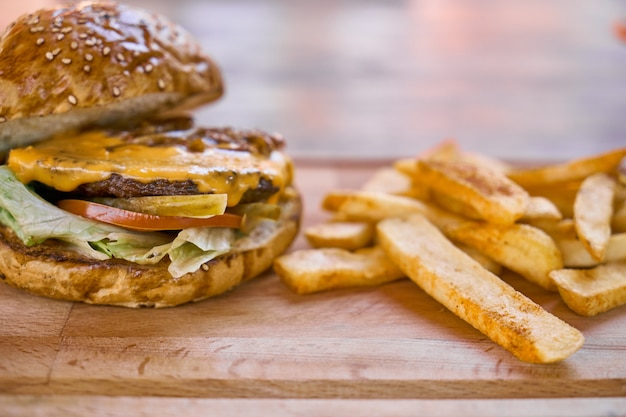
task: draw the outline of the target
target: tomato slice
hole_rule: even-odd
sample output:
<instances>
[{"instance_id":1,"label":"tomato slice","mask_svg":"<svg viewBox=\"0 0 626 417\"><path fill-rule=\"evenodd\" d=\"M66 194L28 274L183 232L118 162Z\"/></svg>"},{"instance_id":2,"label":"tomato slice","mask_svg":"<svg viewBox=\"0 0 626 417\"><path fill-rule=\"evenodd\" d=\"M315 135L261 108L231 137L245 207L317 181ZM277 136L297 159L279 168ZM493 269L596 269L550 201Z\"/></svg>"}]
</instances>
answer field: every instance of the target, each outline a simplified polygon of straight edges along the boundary
<instances>
[{"instance_id":1,"label":"tomato slice","mask_svg":"<svg viewBox=\"0 0 626 417\"><path fill-rule=\"evenodd\" d=\"M58 207L71 213L87 218L123 227L128 229L140 231L152 231L179 230L194 227L215 227L240 228L242 221L242 216L234 214L226 213L206 218L189 217L179 216L168 216L148 214L131 211L89 201L73 199L66 199L58 202Z\"/></svg>"}]
</instances>

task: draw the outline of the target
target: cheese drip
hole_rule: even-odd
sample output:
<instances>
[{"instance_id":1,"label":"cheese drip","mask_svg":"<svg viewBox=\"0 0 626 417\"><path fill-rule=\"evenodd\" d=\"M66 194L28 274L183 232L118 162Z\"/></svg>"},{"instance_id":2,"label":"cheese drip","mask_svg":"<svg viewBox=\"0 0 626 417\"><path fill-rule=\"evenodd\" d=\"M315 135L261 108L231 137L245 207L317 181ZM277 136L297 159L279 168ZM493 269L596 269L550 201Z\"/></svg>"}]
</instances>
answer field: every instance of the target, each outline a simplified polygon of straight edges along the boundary
<instances>
[{"instance_id":1,"label":"cheese drip","mask_svg":"<svg viewBox=\"0 0 626 417\"><path fill-rule=\"evenodd\" d=\"M37 181L60 191L69 192L84 184L105 180L113 174L144 183L162 179L174 182L191 180L196 184L199 193L228 193L228 206L235 206L247 190L256 188L261 178L271 181L273 185L282 190L290 181L290 161L281 151L273 151L267 156L255 153L212 147L207 147L197 152L176 144L152 146L146 144L125 141L120 137L108 135L101 131L90 131L75 136L58 136L31 146L12 150L7 161L8 166L22 183Z\"/></svg>"}]
</instances>

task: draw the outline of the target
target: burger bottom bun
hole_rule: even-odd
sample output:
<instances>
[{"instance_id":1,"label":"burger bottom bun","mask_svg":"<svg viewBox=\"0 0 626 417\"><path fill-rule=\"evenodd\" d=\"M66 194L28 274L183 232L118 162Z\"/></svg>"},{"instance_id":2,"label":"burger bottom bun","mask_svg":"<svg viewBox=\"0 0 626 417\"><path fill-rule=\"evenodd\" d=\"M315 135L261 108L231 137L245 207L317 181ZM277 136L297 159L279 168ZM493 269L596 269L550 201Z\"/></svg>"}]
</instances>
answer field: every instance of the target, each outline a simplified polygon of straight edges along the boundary
<instances>
[{"instance_id":1,"label":"burger bottom bun","mask_svg":"<svg viewBox=\"0 0 626 417\"><path fill-rule=\"evenodd\" d=\"M128 307L170 307L219 295L246 281L258 276L270 267L274 259L288 248L298 233L302 208L302 204L299 193L289 188L281 202L282 210L281 217L276 221L263 222L248 235L238 241L232 251L208 262L195 272L187 274L177 279L172 277L167 270L169 261L163 261L155 265L141 265L114 259L103 261L93 260L63 248L53 242L31 247L25 247L10 229L0 225L0 278L12 286L45 297L96 304L114 305Z\"/></svg>"}]
</instances>

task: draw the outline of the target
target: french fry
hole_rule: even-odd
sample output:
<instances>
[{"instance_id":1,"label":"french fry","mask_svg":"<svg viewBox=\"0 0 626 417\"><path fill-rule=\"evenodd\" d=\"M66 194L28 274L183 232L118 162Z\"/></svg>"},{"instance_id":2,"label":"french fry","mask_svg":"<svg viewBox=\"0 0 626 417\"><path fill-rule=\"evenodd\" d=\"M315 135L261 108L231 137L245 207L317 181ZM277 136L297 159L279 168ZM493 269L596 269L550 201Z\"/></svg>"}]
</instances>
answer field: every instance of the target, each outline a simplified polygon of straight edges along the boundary
<instances>
[{"instance_id":1,"label":"french fry","mask_svg":"<svg viewBox=\"0 0 626 417\"><path fill-rule=\"evenodd\" d=\"M331 248L329 247L342 248L348 250L354 250L371 245L374 235L374 224L366 222L329 222L327 223L321 223L311 226L304 230L304 234L310 245L317 248L324 247Z\"/></svg>"},{"instance_id":2,"label":"french fry","mask_svg":"<svg viewBox=\"0 0 626 417\"><path fill-rule=\"evenodd\" d=\"M394 162L393 166L396 171L410 180L410 186L407 192L403 193L402 195L410 196L417 199L426 201L430 199L430 190L423 184L415 180L417 173L417 163L416 159L406 159L400 159ZM365 191L377 191L375 190L369 190L365 189Z\"/></svg>"},{"instance_id":3,"label":"french fry","mask_svg":"<svg viewBox=\"0 0 626 417\"><path fill-rule=\"evenodd\" d=\"M531 196L529 199L529 203L524 214L520 220L523 221L542 219L559 220L563 218L563 215L555 204L547 198L539 196Z\"/></svg>"},{"instance_id":4,"label":"french fry","mask_svg":"<svg viewBox=\"0 0 626 417\"><path fill-rule=\"evenodd\" d=\"M484 268L494 274L499 275L502 271L502 265L498 263L475 248L458 242L453 242L457 247L477 262Z\"/></svg>"},{"instance_id":5,"label":"french fry","mask_svg":"<svg viewBox=\"0 0 626 417\"><path fill-rule=\"evenodd\" d=\"M563 260L563 264L565 268L587 268L599 265L601 262L591 256L583 243L575 237L556 237L554 239L562 254ZM626 260L626 233L620 233L616 234L612 234L609 238L604 257L602 262L613 262Z\"/></svg>"},{"instance_id":6,"label":"french fry","mask_svg":"<svg viewBox=\"0 0 626 417\"><path fill-rule=\"evenodd\" d=\"M570 217L565 219L558 220L550 219L529 219L525 223L542 230L556 241L558 239L577 239L575 227L573 220Z\"/></svg>"},{"instance_id":7,"label":"french fry","mask_svg":"<svg viewBox=\"0 0 626 417\"><path fill-rule=\"evenodd\" d=\"M550 363L564 360L583 346L584 338L580 332L547 311L482 267L445 238L440 231L420 214L405 217L391 218L381 221L377 227L381 245L390 258L404 273L427 293L454 313L523 361L534 363Z\"/></svg>"},{"instance_id":8,"label":"french fry","mask_svg":"<svg viewBox=\"0 0 626 417\"><path fill-rule=\"evenodd\" d=\"M542 197L551 201L558 209L562 213L563 217L570 218L573 216L573 207L576 196L582 182L580 179L576 181L569 181L544 185L535 185L525 188L531 196Z\"/></svg>"},{"instance_id":9,"label":"french fry","mask_svg":"<svg viewBox=\"0 0 626 417\"><path fill-rule=\"evenodd\" d=\"M562 298L567 305L578 314L585 316L593 316L617 307L626 304L626 261L609 263L589 269L562 269L551 272L551 277L557 285Z\"/></svg>"},{"instance_id":10,"label":"french fry","mask_svg":"<svg viewBox=\"0 0 626 417\"><path fill-rule=\"evenodd\" d=\"M436 190L431 190L430 194L432 202L444 210L450 212L468 219L477 220L481 220L482 218L481 214L475 209L463 201L453 194Z\"/></svg>"},{"instance_id":11,"label":"french fry","mask_svg":"<svg viewBox=\"0 0 626 417\"><path fill-rule=\"evenodd\" d=\"M352 252L337 248L311 249L295 251L278 257L274 262L274 270L284 283L293 291L298 294L307 294L334 289L355 287L374 286L400 279L406 276L394 263L390 261L384 251L377 246Z\"/></svg>"},{"instance_id":12,"label":"french fry","mask_svg":"<svg viewBox=\"0 0 626 417\"><path fill-rule=\"evenodd\" d=\"M528 200L528 205L523 215L519 221L528 223L537 220L559 220L563 218L563 215L553 202L544 197L532 196ZM447 193L443 193L431 191L432 201L446 210L451 212L473 220L480 220L481 216L477 211L461 202L453 195Z\"/></svg>"},{"instance_id":13,"label":"french fry","mask_svg":"<svg viewBox=\"0 0 626 417\"><path fill-rule=\"evenodd\" d=\"M619 208L615 211L612 219L611 226L613 232L621 233L626 232L626 202L623 202Z\"/></svg>"},{"instance_id":14,"label":"french fry","mask_svg":"<svg viewBox=\"0 0 626 417\"><path fill-rule=\"evenodd\" d=\"M427 184L434 191L453 197L459 205L467 207L467 210L477 214L481 218L491 223L511 224L523 216L528 205L529 194L523 189L500 172L461 161L449 162L434 160L418 160L418 173L420 180Z\"/></svg>"},{"instance_id":15,"label":"french fry","mask_svg":"<svg viewBox=\"0 0 626 417\"><path fill-rule=\"evenodd\" d=\"M451 239L473 247L507 268L517 273L528 280L537 284L547 290L555 291L556 287L549 277L550 270L563 268L562 254L553 239L540 229L524 224L502 225L468 221L460 223L449 223L442 228L445 235Z\"/></svg>"},{"instance_id":16,"label":"french fry","mask_svg":"<svg viewBox=\"0 0 626 417\"><path fill-rule=\"evenodd\" d=\"M419 213L424 215L439 228L451 227L465 221L459 216L440 209L428 203L416 200L408 197L361 191L335 191L327 194L322 202L322 207L326 210L332 211L344 221L362 221L375 223L390 217Z\"/></svg>"},{"instance_id":17,"label":"french fry","mask_svg":"<svg viewBox=\"0 0 626 417\"><path fill-rule=\"evenodd\" d=\"M621 161L626 155L626 148L622 148L596 155L572 160L568 162L550 165L536 168L510 170L507 175L514 181L525 188L537 186L545 187L547 185L580 180L597 173L611 173L616 171Z\"/></svg>"},{"instance_id":18,"label":"french fry","mask_svg":"<svg viewBox=\"0 0 626 417\"><path fill-rule=\"evenodd\" d=\"M417 160L414 158L403 158L397 160L393 162L393 168L400 173L410 178L414 178L417 174Z\"/></svg>"},{"instance_id":19,"label":"french fry","mask_svg":"<svg viewBox=\"0 0 626 417\"><path fill-rule=\"evenodd\" d=\"M415 199L403 196L399 196L376 192L358 191L335 191L327 194L322 202L322 208L329 211L342 213L348 219L352 221L360 221L375 222L391 216L395 216L413 213L422 213L428 209L425 204Z\"/></svg>"},{"instance_id":20,"label":"french fry","mask_svg":"<svg viewBox=\"0 0 626 417\"><path fill-rule=\"evenodd\" d=\"M463 151L454 139L448 139L441 142L435 146L419 154L416 159L435 160L450 162L462 162L469 163L473 165L504 173L511 169L510 165L499 160L484 155Z\"/></svg>"},{"instance_id":21,"label":"french fry","mask_svg":"<svg viewBox=\"0 0 626 417\"><path fill-rule=\"evenodd\" d=\"M588 250L592 257L598 261L602 261L611 233L611 222L613 214L613 201L615 193L615 179L608 175L602 173L593 175L585 179L581 185L574 204L574 222L578 236Z\"/></svg>"},{"instance_id":22,"label":"french fry","mask_svg":"<svg viewBox=\"0 0 626 417\"><path fill-rule=\"evenodd\" d=\"M408 176L393 168L379 168L361 188L363 191L376 192L382 192L390 194L403 195L412 194L411 189L412 187L411 180Z\"/></svg>"},{"instance_id":23,"label":"french fry","mask_svg":"<svg viewBox=\"0 0 626 417\"><path fill-rule=\"evenodd\" d=\"M440 142L434 146L419 153L416 159L425 159L445 161L455 161L460 159L461 155L461 151L457 142L453 139L447 139Z\"/></svg>"}]
</instances>

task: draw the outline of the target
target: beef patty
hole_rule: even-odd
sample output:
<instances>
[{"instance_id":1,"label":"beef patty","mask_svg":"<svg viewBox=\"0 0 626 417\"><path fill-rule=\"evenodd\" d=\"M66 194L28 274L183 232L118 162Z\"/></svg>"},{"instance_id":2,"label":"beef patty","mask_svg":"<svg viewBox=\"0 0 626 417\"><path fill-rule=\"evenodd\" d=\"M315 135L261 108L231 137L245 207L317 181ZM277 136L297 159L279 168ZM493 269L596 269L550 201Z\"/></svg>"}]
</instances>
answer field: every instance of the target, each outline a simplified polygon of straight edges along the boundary
<instances>
[{"instance_id":1,"label":"beef patty","mask_svg":"<svg viewBox=\"0 0 626 417\"><path fill-rule=\"evenodd\" d=\"M284 175L289 175L288 161L274 160L276 152L282 154L284 143L282 138L257 130L247 130L228 128L206 128L196 127L186 118L177 118L143 123L136 127L104 132L104 136L88 137L82 141L75 139L36 145L34 149L23 152L39 152L37 156L24 158L36 159L46 167L39 187L41 192L50 196L58 190L76 197L118 197L125 198L145 196L184 195L226 192L223 190L237 190L236 203L247 203L265 200L277 192L289 181ZM94 167L107 165L108 174L92 180L77 183L73 189L60 189L46 179L62 175L72 180L72 172L88 171L105 172ZM137 173L143 170L151 170L165 168L164 175L138 177ZM204 182L202 189L199 185L198 170L213 179L215 187L211 186L212 182ZM132 173L117 169L128 163L132 163ZM167 176L169 170L175 170L176 176ZM157 155L158 162L151 159L152 155ZM83 146L86 153L80 153ZM35 182L39 177L32 177ZM49 186L48 192L43 191Z\"/></svg>"}]
</instances>

